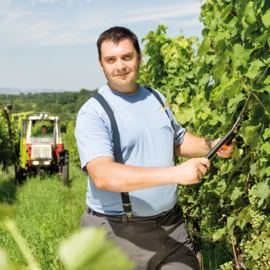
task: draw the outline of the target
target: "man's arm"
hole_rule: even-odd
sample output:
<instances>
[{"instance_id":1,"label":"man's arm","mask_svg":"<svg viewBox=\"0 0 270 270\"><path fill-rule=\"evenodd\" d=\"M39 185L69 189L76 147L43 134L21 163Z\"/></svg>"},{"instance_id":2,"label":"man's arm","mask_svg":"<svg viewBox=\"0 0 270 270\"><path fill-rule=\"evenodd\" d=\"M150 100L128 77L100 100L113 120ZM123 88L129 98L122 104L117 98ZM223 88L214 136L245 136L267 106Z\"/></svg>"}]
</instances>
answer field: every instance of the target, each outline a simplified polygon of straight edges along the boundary
<instances>
[{"instance_id":1,"label":"man's arm","mask_svg":"<svg viewBox=\"0 0 270 270\"><path fill-rule=\"evenodd\" d=\"M182 144L176 146L175 151L176 155L179 156L189 158L203 156L207 155L210 151L209 146L210 139L203 138L199 137L187 132L185 132ZM235 140L233 140L230 146L225 150L222 149L218 150L217 155L220 157L225 158L229 158L232 154L234 151ZM213 141L211 146L213 147L222 139L220 138Z\"/></svg>"},{"instance_id":2,"label":"man's arm","mask_svg":"<svg viewBox=\"0 0 270 270\"><path fill-rule=\"evenodd\" d=\"M125 165L114 162L111 157L100 157L94 159L87 163L86 167L88 172L97 188L117 192L128 192L138 190L169 184L175 184L186 185L199 183L200 180L206 172L210 165L210 161L205 158L194 158L174 167L148 168L143 168ZM209 151L209 139L202 138L186 132L182 144L176 147L176 154L183 157L205 156ZM223 158L227 158L231 156L234 150L235 139L230 146L225 150L220 150L216 153ZM216 139L212 144L213 147L220 139Z\"/></svg>"},{"instance_id":3,"label":"man's arm","mask_svg":"<svg viewBox=\"0 0 270 270\"><path fill-rule=\"evenodd\" d=\"M86 167L88 172L97 188L117 192L128 192L138 190L169 184L177 184L186 185L198 183L206 172L210 165L209 159L201 158L191 159L177 166L173 167L149 168L143 168L120 164L113 161L113 159L109 157L100 157L94 159L87 163Z\"/></svg>"}]
</instances>

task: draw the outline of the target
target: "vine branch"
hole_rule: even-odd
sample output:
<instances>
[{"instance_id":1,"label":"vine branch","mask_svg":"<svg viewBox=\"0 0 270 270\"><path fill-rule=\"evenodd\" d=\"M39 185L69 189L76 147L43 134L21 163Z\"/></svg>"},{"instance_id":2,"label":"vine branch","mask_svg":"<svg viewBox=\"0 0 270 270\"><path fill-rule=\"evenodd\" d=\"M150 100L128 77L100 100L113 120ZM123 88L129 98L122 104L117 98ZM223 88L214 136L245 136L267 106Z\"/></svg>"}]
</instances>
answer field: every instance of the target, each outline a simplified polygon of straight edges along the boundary
<instances>
[{"instance_id":1,"label":"vine branch","mask_svg":"<svg viewBox=\"0 0 270 270\"><path fill-rule=\"evenodd\" d=\"M233 234L234 226L232 226L232 246L233 250L236 263L237 267L237 270L240 270L237 257L234 244L234 235Z\"/></svg>"}]
</instances>

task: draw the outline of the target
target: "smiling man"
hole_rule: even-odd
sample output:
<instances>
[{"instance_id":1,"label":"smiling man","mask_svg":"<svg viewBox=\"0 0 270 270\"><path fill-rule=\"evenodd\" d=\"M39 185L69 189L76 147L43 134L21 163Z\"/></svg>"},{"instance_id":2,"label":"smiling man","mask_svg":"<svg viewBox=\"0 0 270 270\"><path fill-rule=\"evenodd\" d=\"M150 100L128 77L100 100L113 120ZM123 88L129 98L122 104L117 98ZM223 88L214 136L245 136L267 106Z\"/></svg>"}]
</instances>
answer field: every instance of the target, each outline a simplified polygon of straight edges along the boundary
<instances>
[{"instance_id":1,"label":"smiling man","mask_svg":"<svg viewBox=\"0 0 270 270\"><path fill-rule=\"evenodd\" d=\"M199 265L193 249L183 217L182 209L177 203L177 185L186 185L198 183L210 166L209 160L205 158L193 158L206 155L219 139L213 140L198 137L187 132L175 119L170 109L159 110L166 99L157 90L144 88L136 82L142 57L136 35L126 28L120 27L113 27L101 34L97 42L100 67L109 82L99 90L99 94L85 103L78 113L75 133L81 161L82 169L88 172L87 208L82 217L81 227L90 226L104 227L107 231L107 239L114 239L117 243L137 265L135 269L148 270L160 269L165 270L182 270L199 269ZM225 150L218 150L218 156L225 158L230 157L234 150L234 143ZM174 154L179 156L192 158L178 166L174 165Z\"/></svg>"}]
</instances>

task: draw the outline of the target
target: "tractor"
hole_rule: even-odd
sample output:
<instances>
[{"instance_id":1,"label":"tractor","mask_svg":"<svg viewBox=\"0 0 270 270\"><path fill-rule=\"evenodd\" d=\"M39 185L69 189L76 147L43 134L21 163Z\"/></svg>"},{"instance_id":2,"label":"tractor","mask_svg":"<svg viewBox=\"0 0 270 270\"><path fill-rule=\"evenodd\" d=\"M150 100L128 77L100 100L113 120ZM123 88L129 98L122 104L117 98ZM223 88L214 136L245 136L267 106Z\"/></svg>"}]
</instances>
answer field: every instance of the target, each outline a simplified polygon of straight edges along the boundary
<instances>
[{"instance_id":1,"label":"tractor","mask_svg":"<svg viewBox=\"0 0 270 270\"><path fill-rule=\"evenodd\" d=\"M19 165L17 166L16 173L17 182L21 183L25 180L27 175L40 175L42 176L46 173L53 174L57 173L62 179L63 184L67 186L69 179L69 154L68 150L64 149L64 145L62 142L60 128L60 121L58 116L50 116L49 113L39 113L34 116L28 116L28 119L21 119L20 125L21 129L19 160ZM46 135L45 132L45 127L46 129Z\"/></svg>"}]
</instances>

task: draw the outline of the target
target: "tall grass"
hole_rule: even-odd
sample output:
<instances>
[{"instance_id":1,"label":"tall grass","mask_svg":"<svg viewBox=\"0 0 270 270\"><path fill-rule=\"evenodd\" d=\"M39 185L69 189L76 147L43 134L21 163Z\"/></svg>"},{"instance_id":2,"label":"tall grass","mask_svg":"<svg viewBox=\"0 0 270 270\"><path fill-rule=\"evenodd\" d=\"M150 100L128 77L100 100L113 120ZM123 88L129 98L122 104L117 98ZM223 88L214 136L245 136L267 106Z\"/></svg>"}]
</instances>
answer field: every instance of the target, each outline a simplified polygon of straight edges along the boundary
<instances>
[{"instance_id":1,"label":"tall grass","mask_svg":"<svg viewBox=\"0 0 270 270\"><path fill-rule=\"evenodd\" d=\"M70 174L71 182L70 186L63 186L60 180L57 176L46 176L43 178L38 177L34 178L29 178L21 187L17 187L16 192L16 197L15 199L14 179L0 181L0 200L9 203L13 203L16 213L15 221L22 235L26 240L37 261L38 261L42 269L65 269L57 256L57 251L61 240L69 236L75 231L79 231L81 217L85 207L86 180L86 176L70 165ZM26 264L15 243L8 233L0 229L0 244L7 252L11 261L14 263ZM11 191L5 192L5 187ZM8 192L11 197L7 196ZM1 196L3 193L5 196Z\"/></svg>"}]
</instances>

